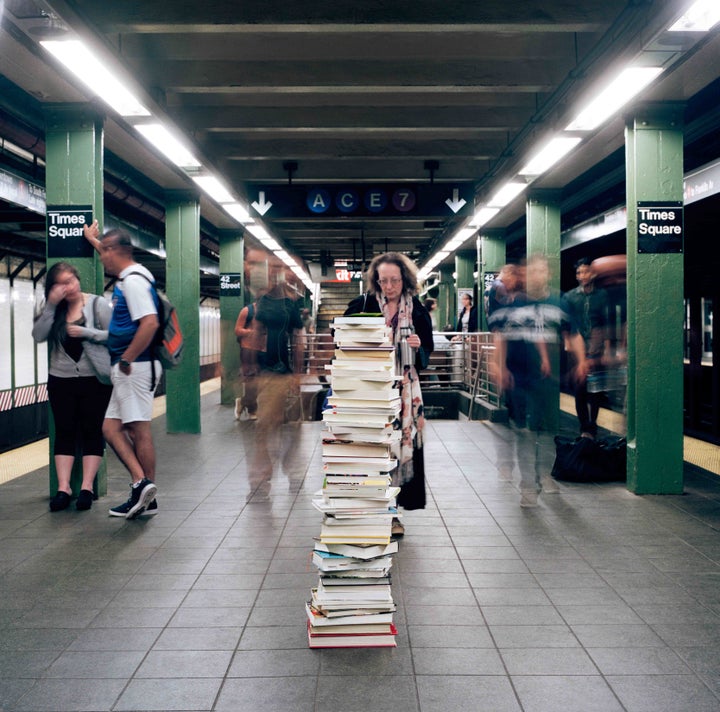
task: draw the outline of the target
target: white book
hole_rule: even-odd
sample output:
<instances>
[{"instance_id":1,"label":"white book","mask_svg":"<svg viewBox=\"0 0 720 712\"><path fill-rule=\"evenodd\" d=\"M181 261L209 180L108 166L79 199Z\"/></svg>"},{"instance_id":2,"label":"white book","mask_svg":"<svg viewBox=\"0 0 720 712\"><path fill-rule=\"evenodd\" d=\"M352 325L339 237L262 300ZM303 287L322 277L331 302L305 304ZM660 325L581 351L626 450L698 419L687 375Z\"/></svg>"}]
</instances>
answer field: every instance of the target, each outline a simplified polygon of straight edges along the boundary
<instances>
[{"instance_id":1,"label":"white book","mask_svg":"<svg viewBox=\"0 0 720 712\"><path fill-rule=\"evenodd\" d=\"M306 603L306 614L311 624L316 627L329 628L336 625L363 625L383 623L392 623L393 617L393 611L379 612L373 612L369 611L349 614L342 616L331 618L312 607L311 603Z\"/></svg>"},{"instance_id":2,"label":"white book","mask_svg":"<svg viewBox=\"0 0 720 712\"><path fill-rule=\"evenodd\" d=\"M359 545L336 543L338 544L331 544L325 543L315 540L314 549L321 552L334 553L360 559L367 560L397 553L399 546L397 541L393 541L385 545Z\"/></svg>"},{"instance_id":3,"label":"white book","mask_svg":"<svg viewBox=\"0 0 720 712\"><path fill-rule=\"evenodd\" d=\"M348 315L338 316L333 319L333 328L341 327L346 325L353 326L361 325L374 326L385 326L385 317L381 314L357 314L353 315Z\"/></svg>"}]
</instances>

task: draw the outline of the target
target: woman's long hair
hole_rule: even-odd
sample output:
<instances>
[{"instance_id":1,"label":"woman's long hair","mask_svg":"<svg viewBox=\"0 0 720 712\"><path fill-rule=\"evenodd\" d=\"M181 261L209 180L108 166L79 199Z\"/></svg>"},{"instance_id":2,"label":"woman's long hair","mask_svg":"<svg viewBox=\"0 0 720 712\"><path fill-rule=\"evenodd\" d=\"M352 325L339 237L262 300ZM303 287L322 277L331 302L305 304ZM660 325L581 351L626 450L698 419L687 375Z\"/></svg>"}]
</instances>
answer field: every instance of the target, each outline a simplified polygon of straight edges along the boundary
<instances>
[{"instance_id":1,"label":"woman's long hair","mask_svg":"<svg viewBox=\"0 0 720 712\"><path fill-rule=\"evenodd\" d=\"M66 324L68 308L67 300L63 299L56 306L53 323L49 335L48 342L52 348L61 343L65 338L67 334L66 329ZM57 262L48 271L46 276L44 292L46 301L53 286L57 283L59 276L64 273L72 273L80 282L80 276L78 271L73 265L63 262Z\"/></svg>"},{"instance_id":2,"label":"woman's long hair","mask_svg":"<svg viewBox=\"0 0 720 712\"><path fill-rule=\"evenodd\" d=\"M368 268L366 276L367 289L371 294L379 295L383 292L378 281L379 277L378 272L379 265L384 264L393 264L399 267L403 284L403 293L411 295L415 295L418 289L417 276L417 267L408 257L401 253L393 252L389 252L377 256L372 260Z\"/></svg>"}]
</instances>

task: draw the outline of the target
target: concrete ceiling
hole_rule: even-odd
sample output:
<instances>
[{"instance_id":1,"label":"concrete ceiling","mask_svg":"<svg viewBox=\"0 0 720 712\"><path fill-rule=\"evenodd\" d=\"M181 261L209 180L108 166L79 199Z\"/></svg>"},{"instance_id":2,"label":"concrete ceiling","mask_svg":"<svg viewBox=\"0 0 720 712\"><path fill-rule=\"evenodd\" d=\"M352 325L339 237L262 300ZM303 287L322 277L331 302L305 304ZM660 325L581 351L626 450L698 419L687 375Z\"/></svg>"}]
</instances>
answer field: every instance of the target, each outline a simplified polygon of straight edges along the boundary
<instances>
[{"instance_id":1,"label":"concrete ceiling","mask_svg":"<svg viewBox=\"0 0 720 712\"><path fill-rule=\"evenodd\" d=\"M153 110L169 119L193 141L199 153L248 204L259 197L259 188L280 188L279 196L288 193L289 180L299 192L314 186L396 187L434 184L433 190L465 185L478 204L523 164L542 139L567 124L592 84L610 70L633 58L691 3L687 0L624 1L620 0L525 0L521 2L449 0L301 2L297 0L189 1L6 0L0 38L0 73L42 105L48 102L85 101L92 97L36 44L57 29L69 28L116 59L135 81ZM272 235L308 263L335 258L362 259L386 249L399 249L422 261L467 219L420 204L414 213L319 216L300 210L288 215L272 209L261 219ZM106 149L159 190L189 187L188 178L162 160L121 118L110 115L106 125ZM703 40L642 97L654 100L687 101L720 76L717 32ZM568 200L567 190L623 146L623 122L619 117L588 141L571 158L536 182L535 187L558 189ZM202 212L212 242L212 231L238 227L221 208L203 197ZM523 219L524 201L520 199L490 226L505 229ZM677 50L657 45L668 57Z\"/></svg>"}]
</instances>

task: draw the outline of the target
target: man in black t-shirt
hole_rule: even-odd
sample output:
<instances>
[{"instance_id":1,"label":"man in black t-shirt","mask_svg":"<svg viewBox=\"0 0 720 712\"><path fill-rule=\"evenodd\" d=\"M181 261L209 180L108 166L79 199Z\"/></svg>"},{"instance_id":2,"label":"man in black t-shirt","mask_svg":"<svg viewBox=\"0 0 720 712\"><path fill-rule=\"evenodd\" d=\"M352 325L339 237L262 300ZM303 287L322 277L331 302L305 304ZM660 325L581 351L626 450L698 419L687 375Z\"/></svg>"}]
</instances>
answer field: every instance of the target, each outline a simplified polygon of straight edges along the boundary
<instances>
[{"instance_id":1,"label":"man in black t-shirt","mask_svg":"<svg viewBox=\"0 0 720 712\"><path fill-rule=\"evenodd\" d=\"M489 327L495 333L496 358L494 378L500 391L506 391L512 406L514 438L514 454L504 453L501 458L510 470L514 459L520 472L521 507L536 507L538 492L556 493L560 490L550 475L554 458L553 435L551 424L547 422L547 403L556 399L560 387L551 366L559 357L559 350L565 342L576 358L575 378L584 379L586 370L585 353L583 342L560 294L549 290L549 270L546 258L534 255L527 263L526 295L516 297L512 305L497 309L489 319Z\"/></svg>"},{"instance_id":2,"label":"man in black t-shirt","mask_svg":"<svg viewBox=\"0 0 720 712\"><path fill-rule=\"evenodd\" d=\"M254 451L250 473L251 495L258 490L258 495L266 495L269 491L274 459L285 453L287 443L282 442L282 438L287 438L287 433L282 434L282 425L287 421L297 422L301 419L299 375L303 368L304 342L302 335L303 326L298 303L288 296L289 292L285 283L281 282L257 300L253 326L252 342L257 354L257 419L255 428ZM290 413L292 404L296 410Z\"/></svg>"}]
</instances>

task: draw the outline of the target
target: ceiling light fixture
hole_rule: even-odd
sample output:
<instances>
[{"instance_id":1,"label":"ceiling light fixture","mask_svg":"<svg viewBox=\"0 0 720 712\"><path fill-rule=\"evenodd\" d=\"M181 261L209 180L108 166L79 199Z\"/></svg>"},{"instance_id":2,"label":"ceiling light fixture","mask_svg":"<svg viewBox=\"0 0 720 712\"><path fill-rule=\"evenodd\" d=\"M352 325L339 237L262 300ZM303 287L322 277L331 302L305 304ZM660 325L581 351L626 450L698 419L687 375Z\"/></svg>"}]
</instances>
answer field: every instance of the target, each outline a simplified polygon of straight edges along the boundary
<instances>
[{"instance_id":1,"label":"ceiling light fixture","mask_svg":"<svg viewBox=\"0 0 720 712\"><path fill-rule=\"evenodd\" d=\"M507 205L511 202L522 192L526 189L527 184L514 181L507 181L488 201L486 206L493 208L501 208Z\"/></svg>"},{"instance_id":2,"label":"ceiling light fixture","mask_svg":"<svg viewBox=\"0 0 720 712\"><path fill-rule=\"evenodd\" d=\"M497 215L500 209L498 208L483 207L476 211L469 225L472 227L478 228L484 225Z\"/></svg>"},{"instance_id":3,"label":"ceiling light fixture","mask_svg":"<svg viewBox=\"0 0 720 712\"><path fill-rule=\"evenodd\" d=\"M39 43L120 115L125 117L138 116L149 116L150 112L116 76L79 40L47 40Z\"/></svg>"},{"instance_id":4,"label":"ceiling light fixture","mask_svg":"<svg viewBox=\"0 0 720 712\"><path fill-rule=\"evenodd\" d=\"M559 161L581 142L581 137L558 136L550 140L538 153L519 171L519 175L538 176L542 174Z\"/></svg>"},{"instance_id":5,"label":"ceiling light fixture","mask_svg":"<svg viewBox=\"0 0 720 712\"><path fill-rule=\"evenodd\" d=\"M587 105L567 127L567 131L591 131L599 126L644 89L663 71L662 67L636 67L627 67Z\"/></svg>"},{"instance_id":6,"label":"ceiling light fixture","mask_svg":"<svg viewBox=\"0 0 720 712\"><path fill-rule=\"evenodd\" d=\"M136 130L140 133L154 146L178 167L185 169L196 169L202 167L200 161L174 136L165 127L158 123L140 124L135 125Z\"/></svg>"},{"instance_id":7,"label":"ceiling light fixture","mask_svg":"<svg viewBox=\"0 0 720 712\"><path fill-rule=\"evenodd\" d=\"M238 202L227 189L215 176L209 175L204 176L193 176L193 180L200 186L200 188L219 204L228 203L233 203Z\"/></svg>"},{"instance_id":8,"label":"ceiling light fixture","mask_svg":"<svg viewBox=\"0 0 720 712\"><path fill-rule=\"evenodd\" d=\"M222 204L222 207L236 220L241 223L245 224L254 222L254 220L249 214L247 207L237 202L229 203Z\"/></svg>"},{"instance_id":9,"label":"ceiling light fixture","mask_svg":"<svg viewBox=\"0 0 720 712\"><path fill-rule=\"evenodd\" d=\"M720 3L716 0L698 0L667 30L671 32L701 32L708 31L720 21Z\"/></svg>"}]
</instances>

